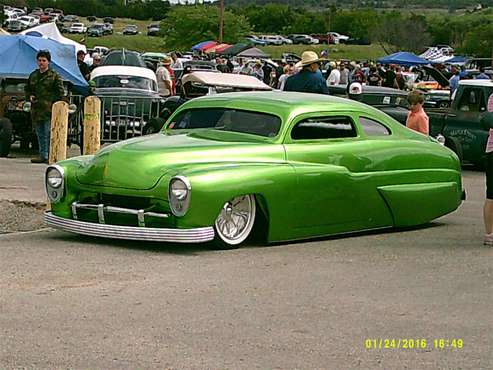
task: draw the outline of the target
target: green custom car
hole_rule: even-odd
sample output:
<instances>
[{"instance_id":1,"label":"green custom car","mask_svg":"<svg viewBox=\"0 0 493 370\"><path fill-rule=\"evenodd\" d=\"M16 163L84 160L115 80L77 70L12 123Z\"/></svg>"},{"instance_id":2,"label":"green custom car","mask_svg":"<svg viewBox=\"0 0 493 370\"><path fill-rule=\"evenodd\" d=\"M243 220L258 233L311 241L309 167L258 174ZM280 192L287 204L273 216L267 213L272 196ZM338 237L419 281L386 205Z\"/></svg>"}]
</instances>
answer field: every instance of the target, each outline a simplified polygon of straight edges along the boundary
<instances>
[{"instance_id":1,"label":"green custom car","mask_svg":"<svg viewBox=\"0 0 493 370\"><path fill-rule=\"evenodd\" d=\"M379 110L354 101L322 95L280 92L245 92L214 95L194 99L182 105L169 119L160 133L119 142L104 148L95 155L72 158L48 167L46 173L46 188L51 204L51 211L45 214L45 221L50 226L70 232L102 237L140 240L189 243L215 241L218 246L225 248L237 247L253 234L265 235L267 242L286 241L363 230L420 225L458 209L463 197L459 160L454 153L434 140L406 128Z\"/></svg>"}]
</instances>

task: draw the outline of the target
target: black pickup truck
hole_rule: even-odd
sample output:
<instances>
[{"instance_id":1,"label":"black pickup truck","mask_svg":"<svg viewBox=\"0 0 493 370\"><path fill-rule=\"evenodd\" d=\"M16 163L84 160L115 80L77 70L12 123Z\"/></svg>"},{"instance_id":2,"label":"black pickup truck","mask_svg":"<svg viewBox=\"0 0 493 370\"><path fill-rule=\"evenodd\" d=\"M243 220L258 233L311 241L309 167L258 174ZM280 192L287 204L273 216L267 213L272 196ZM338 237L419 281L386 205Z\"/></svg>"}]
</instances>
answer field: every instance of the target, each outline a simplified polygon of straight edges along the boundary
<instances>
[{"instance_id":1,"label":"black pickup truck","mask_svg":"<svg viewBox=\"0 0 493 370\"><path fill-rule=\"evenodd\" d=\"M488 136L488 130L482 127L480 121L482 116L487 110L488 97L493 93L493 81L489 80L461 80L452 100L450 108L441 109L439 108L432 108L426 109L430 121L430 136L436 136L440 134L445 137L445 145L454 151L463 163L472 164L482 168L484 162L485 154L485 148Z\"/></svg>"},{"instance_id":2,"label":"black pickup truck","mask_svg":"<svg viewBox=\"0 0 493 370\"><path fill-rule=\"evenodd\" d=\"M457 89L452 98L450 107L442 108L424 108L429 117L430 131L430 136L435 137L442 135L445 139L445 145L456 153L463 164L472 164L480 168L483 167L488 130L482 127L480 121L482 116L487 110L488 97L493 93L493 80L461 80ZM373 106L383 111L405 125L408 112L406 98L407 93L398 90L364 86L361 93L355 95L351 94L345 94L341 87L329 87L331 94L348 97Z\"/></svg>"}]
</instances>

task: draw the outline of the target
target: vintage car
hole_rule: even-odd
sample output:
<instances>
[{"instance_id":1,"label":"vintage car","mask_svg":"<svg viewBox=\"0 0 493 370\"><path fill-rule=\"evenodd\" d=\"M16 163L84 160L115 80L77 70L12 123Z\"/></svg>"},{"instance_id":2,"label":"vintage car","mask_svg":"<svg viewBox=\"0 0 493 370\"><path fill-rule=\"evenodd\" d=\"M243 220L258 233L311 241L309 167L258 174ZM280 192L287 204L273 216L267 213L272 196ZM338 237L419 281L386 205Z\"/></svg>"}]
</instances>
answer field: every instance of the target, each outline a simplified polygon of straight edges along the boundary
<instances>
[{"instance_id":1,"label":"vintage car","mask_svg":"<svg viewBox=\"0 0 493 370\"><path fill-rule=\"evenodd\" d=\"M463 197L460 165L456 155L433 139L408 129L377 109L351 100L315 94L283 92L245 92L213 95L194 99L181 106L167 122L162 132L107 146L93 156L81 156L62 161L47 168L45 177L46 189L52 209L45 213L45 221L49 226L70 232L101 237L152 241L194 243L213 241L221 248L235 248L244 243L250 235L264 235L268 242L288 241L363 230L421 225L457 209Z\"/></svg>"},{"instance_id":2,"label":"vintage car","mask_svg":"<svg viewBox=\"0 0 493 370\"><path fill-rule=\"evenodd\" d=\"M252 91L270 91L272 88L256 78L251 76L227 73L215 73L199 71L183 75L180 95L170 97L162 104L162 108L159 120L155 120L145 128L145 134L154 133L160 131L164 124L166 119L182 104L191 99L202 96L229 92Z\"/></svg>"},{"instance_id":3,"label":"vintage car","mask_svg":"<svg viewBox=\"0 0 493 370\"><path fill-rule=\"evenodd\" d=\"M130 66L101 66L94 69L90 76L94 89L94 94L100 98L102 106L101 125L101 142L112 142L142 135L145 127L152 119L159 116L159 105L165 102L159 95L156 77L153 71L147 68Z\"/></svg>"}]
</instances>

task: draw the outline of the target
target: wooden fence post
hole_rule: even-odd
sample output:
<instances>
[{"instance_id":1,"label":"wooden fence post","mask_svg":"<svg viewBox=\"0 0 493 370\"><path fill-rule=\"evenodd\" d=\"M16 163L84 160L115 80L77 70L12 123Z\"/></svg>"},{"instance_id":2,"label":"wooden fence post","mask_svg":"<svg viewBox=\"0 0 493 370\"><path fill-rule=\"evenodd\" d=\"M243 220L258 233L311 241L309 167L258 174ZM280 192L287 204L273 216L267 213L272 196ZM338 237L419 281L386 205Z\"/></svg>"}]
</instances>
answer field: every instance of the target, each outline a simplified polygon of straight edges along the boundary
<instances>
[{"instance_id":1,"label":"wooden fence post","mask_svg":"<svg viewBox=\"0 0 493 370\"><path fill-rule=\"evenodd\" d=\"M52 110L50 139L49 164L51 164L66 159L67 153L68 118L68 103L61 101L53 103Z\"/></svg>"},{"instance_id":2,"label":"wooden fence post","mask_svg":"<svg viewBox=\"0 0 493 370\"><path fill-rule=\"evenodd\" d=\"M95 154L99 150L100 146L100 121L101 101L98 97L94 96L90 96L85 99L84 106L83 135L83 155Z\"/></svg>"}]
</instances>

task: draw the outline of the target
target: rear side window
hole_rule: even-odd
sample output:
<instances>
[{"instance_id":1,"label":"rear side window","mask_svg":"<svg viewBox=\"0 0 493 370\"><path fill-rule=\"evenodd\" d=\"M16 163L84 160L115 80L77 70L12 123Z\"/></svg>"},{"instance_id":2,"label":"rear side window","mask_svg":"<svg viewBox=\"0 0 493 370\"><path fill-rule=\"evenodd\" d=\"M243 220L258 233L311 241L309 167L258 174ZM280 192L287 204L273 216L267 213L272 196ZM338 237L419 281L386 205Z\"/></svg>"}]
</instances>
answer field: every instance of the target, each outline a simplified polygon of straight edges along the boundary
<instances>
[{"instance_id":1,"label":"rear side window","mask_svg":"<svg viewBox=\"0 0 493 370\"><path fill-rule=\"evenodd\" d=\"M360 116L359 121L363 130L367 136L387 136L391 134L390 130L387 127L380 123L372 119L365 117L361 117Z\"/></svg>"},{"instance_id":2,"label":"rear side window","mask_svg":"<svg viewBox=\"0 0 493 370\"><path fill-rule=\"evenodd\" d=\"M350 117L344 116L339 116L335 117L326 117L308 118L297 123L293 128L291 132L291 138L294 140L327 139L356 137L357 135L353 122Z\"/></svg>"}]
</instances>

